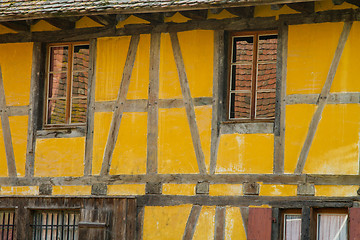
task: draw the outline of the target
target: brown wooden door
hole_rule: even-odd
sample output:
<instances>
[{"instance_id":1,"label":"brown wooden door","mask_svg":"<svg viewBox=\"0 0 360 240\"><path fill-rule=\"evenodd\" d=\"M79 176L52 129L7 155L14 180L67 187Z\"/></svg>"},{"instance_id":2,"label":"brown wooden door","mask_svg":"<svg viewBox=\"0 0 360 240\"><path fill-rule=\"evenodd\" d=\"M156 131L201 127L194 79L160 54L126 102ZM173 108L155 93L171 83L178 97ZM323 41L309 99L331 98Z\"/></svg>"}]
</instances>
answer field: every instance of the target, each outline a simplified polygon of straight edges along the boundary
<instances>
[{"instance_id":1,"label":"brown wooden door","mask_svg":"<svg viewBox=\"0 0 360 240\"><path fill-rule=\"evenodd\" d=\"M272 212L271 208L249 208L248 226L247 235L247 239L250 240L271 240L271 234L272 216Z\"/></svg>"}]
</instances>

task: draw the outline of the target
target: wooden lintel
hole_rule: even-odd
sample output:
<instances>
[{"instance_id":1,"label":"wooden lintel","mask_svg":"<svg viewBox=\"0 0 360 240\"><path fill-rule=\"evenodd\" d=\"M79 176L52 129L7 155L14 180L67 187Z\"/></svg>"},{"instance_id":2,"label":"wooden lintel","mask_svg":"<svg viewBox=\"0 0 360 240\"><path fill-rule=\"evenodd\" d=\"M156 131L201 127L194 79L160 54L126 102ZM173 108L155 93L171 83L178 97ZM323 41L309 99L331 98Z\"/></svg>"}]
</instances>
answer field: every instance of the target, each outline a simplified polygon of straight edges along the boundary
<instances>
[{"instance_id":1,"label":"wooden lintel","mask_svg":"<svg viewBox=\"0 0 360 240\"><path fill-rule=\"evenodd\" d=\"M346 0L346 2L354 5L358 7L360 7L360 1L358 0Z\"/></svg>"},{"instance_id":2,"label":"wooden lintel","mask_svg":"<svg viewBox=\"0 0 360 240\"><path fill-rule=\"evenodd\" d=\"M56 27L60 29L67 30L74 29L75 27L75 22L69 21L68 19L64 18L48 18L50 19L45 19L45 21Z\"/></svg>"},{"instance_id":3,"label":"wooden lintel","mask_svg":"<svg viewBox=\"0 0 360 240\"><path fill-rule=\"evenodd\" d=\"M157 24L165 22L164 21L164 14L162 13L143 13L139 14L135 14L135 16L147 21L153 24Z\"/></svg>"},{"instance_id":4,"label":"wooden lintel","mask_svg":"<svg viewBox=\"0 0 360 240\"><path fill-rule=\"evenodd\" d=\"M22 21L23 22L1 22L1 24L8 28L17 32L28 32L30 31L30 27L27 23Z\"/></svg>"},{"instance_id":5,"label":"wooden lintel","mask_svg":"<svg viewBox=\"0 0 360 240\"><path fill-rule=\"evenodd\" d=\"M302 3L291 3L287 4L290 8L294 10L302 13L306 13L310 14L315 12L315 3L313 2L304 2Z\"/></svg>"},{"instance_id":6,"label":"wooden lintel","mask_svg":"<svg viewBox=\"0 0 360 240\"><path fill-rule=\"evenodd\" d=\"M89 18L98 23L105 26L108 25L112 26L116 25L117 21L116 20L116 15L90 15Z\"/></svg>"},{"instance_id":7,"label":"wooden lintel","mask_svg":"<svg viewBox=\"0 0 360 240\"><path fill-rule=\"evenodd\" d=\"M227 8L226 10L232 14L233 14L241 18L251 18L255 15L254 14L255 7L240 7L236 8Z\"/></svg>"},{"instance_id":8,"label":"wooden lintel","mask_svg":"<svg viewBox=\"0 0 360 240\"><path fill-rule=\"evenodd\" d=\"M207 17L208 11L206 10L194 10L192 11L184 11L180 12L182 15L188 18L195 20L203 20L207 19Z\"/></svg>"}]
</instances>

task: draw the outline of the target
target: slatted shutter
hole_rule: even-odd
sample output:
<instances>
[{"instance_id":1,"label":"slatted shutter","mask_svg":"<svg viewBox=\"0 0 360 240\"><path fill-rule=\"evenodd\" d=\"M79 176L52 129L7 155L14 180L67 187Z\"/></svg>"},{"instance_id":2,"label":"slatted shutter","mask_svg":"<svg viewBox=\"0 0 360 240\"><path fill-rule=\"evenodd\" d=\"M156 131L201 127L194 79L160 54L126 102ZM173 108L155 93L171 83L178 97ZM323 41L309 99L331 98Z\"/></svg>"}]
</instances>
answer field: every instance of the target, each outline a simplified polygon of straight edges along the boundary
<instances>
[{"instance_id":1,"label":"slatted shutter","mask_svg":"<svg viewBox=\"0 0 360 240\"><path fill-rule=\"evenodd\" d=\"M349 211L349 240L356 240L360 239L360 208L350 208Z\"/></svg>"},{"instance_id":2,"label":"slatted shutter","mask_svg":"<svg viewBox=\"0 0 360 240\"><path fill-rule=\"evenodd\" d=\"M247 235L247 239L250 240L271 240L271 234L272 216L272 212L271 208L249 208L248 226Z\"/></svg>"}]
</instances>

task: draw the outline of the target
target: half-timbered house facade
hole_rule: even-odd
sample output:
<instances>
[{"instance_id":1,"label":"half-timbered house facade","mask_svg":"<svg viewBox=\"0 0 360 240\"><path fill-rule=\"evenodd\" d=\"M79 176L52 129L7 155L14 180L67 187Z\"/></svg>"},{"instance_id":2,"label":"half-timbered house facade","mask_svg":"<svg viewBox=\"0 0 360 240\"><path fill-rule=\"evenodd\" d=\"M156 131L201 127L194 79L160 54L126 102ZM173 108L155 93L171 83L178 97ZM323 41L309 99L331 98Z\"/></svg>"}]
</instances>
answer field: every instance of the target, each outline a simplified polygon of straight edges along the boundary
<instances>
[{"instance_id":1,"label":"half-timbered house facade","mask_svg":"<svg viewBox=\"0 0 360 240\"><path fill-rule=\"evenodd\" d=\"M303 239L360 239L360 73L360 1L356 0L149 0L49 0L35 1L5 0L0 3L0 239L97 239L217 239L280 240Z\"/></svg>"}]
</instances>

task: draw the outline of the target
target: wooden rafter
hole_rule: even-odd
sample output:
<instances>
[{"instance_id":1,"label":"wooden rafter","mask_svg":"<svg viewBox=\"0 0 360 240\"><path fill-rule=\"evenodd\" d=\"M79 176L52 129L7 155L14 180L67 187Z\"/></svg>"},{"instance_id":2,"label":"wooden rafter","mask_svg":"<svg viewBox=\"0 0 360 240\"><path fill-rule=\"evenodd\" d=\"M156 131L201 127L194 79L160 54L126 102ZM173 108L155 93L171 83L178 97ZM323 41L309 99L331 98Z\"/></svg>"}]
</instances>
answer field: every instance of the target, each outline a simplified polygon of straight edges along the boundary
<instances>
[{"instance_id":1,"label":"wooden rafter","mask_svg":"<svg viewBox=\"0 0 360 240\"><path fill-rule=\"evenodd\" d=\"M131 39L122 77L121 83L119 89L118 96L116 101L115 108L112 119L107 141L105 148L101 170L100 175L109 175L110 167L115 146L119 132L120 125L124 109L126 98L128 91L133 68L135 62L136 54L140 37L139 35L132 35Z\"/></svg>"},{"instance_id":2,"label":"wooden rafter","mask_svg":"<svg viewBox=\"0 0 360 240\"><path fill-rule=\"evenodd\" d=\"M117 24L116 17L116 15L90 15L89 18L98 23L105 26L112 26Z\"/></svg>"},{"instance_id":3,"label":"wooden rafter","mask_svg":"<svg viewBox=\"0 0 360 240\"><path fill-rule=\"evenodd\" d=\"M193 10L191 11L184 11L180 12L182 15L188 18L195 20L203 20L207 19L208 10Z\"/></svg>"},{"instance_id":4,"label":"wooden rafter","mask_svg":"<svg viewBox=\"0 0 360 240\"><path fill-rule=\"evenodd\" d=\"M160 61L160 51L161 33L151 33L150 52L150 60L149 85L148 104L147 109L148 113L147 130L147 173L157 173L157 166L158 138L158 117L159 83Z\"/></svg>"},{"instance_id":5,"label":"wooden rafter","mask_svg":"<svg viewBox=\"0 0 360 240\"><path fill-rule=\"evenodd\" d=\"M182 240L192 240L194 235L197 223L201 212L202 206L197 205L193 205L189 216L187 222L183 236Z\"/></svg>"},{"instance_id":6,"label":"wooden rafter","mask_svg":"<svg viewBox=\"0 0 360 240\"><path fill-rule=\"evenodd\" d=\"M50 19L45 19L45 21L56 27L60 29L67 30L74 29L75 27L75 22L71 21L67 19L61 18L48 18Z\"/></svg>"},{"instance_id":7,"label":"wooden rafter","mask_svg":"<svg viewBox=\"0 0 360 240\"><path fill-rule=\"evenodd\" d=\"M18 32L28 32L30 31L30 27L26 22L22 21L17 21L19 22L1 22L1 24L10 29Z\"/></svg>"},{"instance_id":8,"label":"wooden rafter","mask_svg":"<svg viewBox=\"0 0 360 240\"><path fill-rule=\"evenodd\" d=\"M2 75L1 66L0 68L0 113L2 129L5 148L5 152L7 161L8 173L10 177L16 177L17 175L14 153L12 142L11 132L8 113L7 114L6 108L6 104L5 93Z\"/></svg>"},{"instance_id":9,"label":"wooden rafter","mask_svg":"<svg viewBox=\"0 0 360 240\"><path fill-rule=\"evenodd\" d=\"M305 141L301 150L300 154L295 171L295 174L301 174L304 168L308 154L318 126L325 106L329 97L331 86L335 76L340 60L352 26L353 22L346 22L340 37L336 51L329 70L327 78L324 85L317 102L317 107L310 124L308 132Z\"/></svg>"},{"instance_id":10,"label":"wooden rafter","mask_svg":"<svg viewBox=\"0 0 360 240\"><path fill-rule=\"evenodd\" d=\"M189 125L194 149L197 161L200 174L206 174L206 168L204 154L202 149L198 127L196 121L195 110L193 100L191 96L189 85L186 73L183 59L178 38L177 33L170 33L170 35L175 61L177 68L182 94L183 96Z\"/></svg>"},{"instance_id":11,"label":"wooden rafter","mask_svg":"<svg viewBox=\"0 0 360 240\"><path fill-rule=\"evenodd\" d=\"M301 3L291 3L287 4L288 6L289 7L294 10L302 13L306 13L310 14L315 12L315 3L313 2L305 2Z\"/></svg>"}]
</instances>

